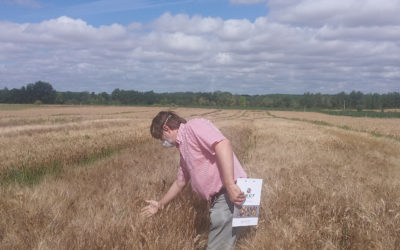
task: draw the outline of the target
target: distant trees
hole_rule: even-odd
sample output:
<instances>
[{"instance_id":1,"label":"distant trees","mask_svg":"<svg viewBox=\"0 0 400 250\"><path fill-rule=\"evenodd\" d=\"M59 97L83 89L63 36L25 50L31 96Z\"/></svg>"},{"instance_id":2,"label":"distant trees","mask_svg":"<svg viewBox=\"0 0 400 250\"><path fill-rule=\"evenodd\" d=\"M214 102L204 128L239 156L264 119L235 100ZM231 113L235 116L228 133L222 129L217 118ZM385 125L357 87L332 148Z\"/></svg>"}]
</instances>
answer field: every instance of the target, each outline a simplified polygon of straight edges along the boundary
<instances>
[{"instance_id":1,"label":"distant trees","mask_svg":"<svg viewBox=\"0 0 400 250\"><path fill-rule=\"evenodd\" d=\"M105 92L97 93L85 91L83 92L56 92L50 84L39 80L38 82L29 84L18 89L11 89L5 88L0 91L0 103L30 103L87 105L159 105L182 106L201 106L224 107L271 108L304 109L355 109L359 111L363 109L377 109L400 108L400 93L396 92L384 94L370 93L372 94L365 94L359 91L353 91L348 94L344 92L332 95L306 92L302 95L276 94L260 95L237 95L227 92L218 91L212 92L185 92L163 93L156 93L152 91L142 92L131 90L125 90L117 89L113 90L111 94Z\"/></svg>"},{"instance_id":2,"label":"distant trees","mask_svg":"<svg viewBox=\"0 0 400 250\"><path fill-rule=\"evenodd\" d=\"M54 104L57 97L57 94L50 83L39 81L33 84L29 84L25 87L18 89L13 89L9 90L6 88L0 91L0 103L33 103L39 101L45 104Z\"/></svg>"},{"instance_id":3,"label":"distant trees","mask_svg":"<svg viewBox=\"0 0 400 250\"><path fill-rule=\"evenodd\" d=\"M52 104L55 102L56 96L56 91L53 89L52 85L46 82L39 81L33 84L28 84L26 88L26 92L25 97L26 99L29 103L37 101L41 101L43 103L48 104Z\"/></svg>"}]
</instances>

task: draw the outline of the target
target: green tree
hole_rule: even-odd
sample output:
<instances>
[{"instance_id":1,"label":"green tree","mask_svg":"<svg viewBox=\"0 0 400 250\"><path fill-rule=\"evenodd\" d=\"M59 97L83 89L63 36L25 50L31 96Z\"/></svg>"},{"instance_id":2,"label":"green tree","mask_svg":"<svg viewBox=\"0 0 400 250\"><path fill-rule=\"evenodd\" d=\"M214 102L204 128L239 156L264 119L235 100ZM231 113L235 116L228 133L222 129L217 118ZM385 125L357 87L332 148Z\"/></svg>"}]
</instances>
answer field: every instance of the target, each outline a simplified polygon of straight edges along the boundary
<instances>
[{"instance_id":1,"label":"green tree","mask_svg":"<svg viewBox=\"0 0 400 250\"><path fill-rule=\"evenodd\" d=\"M246 107L247 106L247 102L246 97L242 96L240 96L239 101L240 106L242 107Z\"/></svg>"},{"instance_id":2,"label":"green tree","mask_svg":"<svg viewBox=\"0 0 400 250\"><path fill-rule=\"evenodd\" d=\"M199 96L198 103L198 104L202 106L206 106L209 105L209 100L206 98L201 96L200 98Z\"/></svg>"},{"instance_id":3,"label":"green tree","mask_svg":"<svg viewBox=\"0 0 400 250\"><path fill-rule=\"evenodd\" d=\"M57 92L56 97L55 103L58 104L64 104L64 102L63 93L59 92Z\"/></svg>"},{"instance_id":4,"label":"green tree","mask_svg":"<svg viewBox=\"0 0 400 250\"><path fill-rule=\"evenodd\" d=\"M53 88L51 84L41 81L39 81L33 84L28 84L26 90L27 98L30 103L32 103L39 100L43 103L47 104L51 104L55 103L56 97L56 92Z\"/></svg>"},{"instance_id":5,"label":"green tree","mask_svg":"<svg viewBox=\"0 0 400 250\"><path fill-rule=\"evenodd\" d=\"M349 96L350 102L350 106L353 108L355 108L360 111L363 107L364 106L362 102L363 98L363 93L359 91L352 91Z\"/></svg>"}]
</instances>

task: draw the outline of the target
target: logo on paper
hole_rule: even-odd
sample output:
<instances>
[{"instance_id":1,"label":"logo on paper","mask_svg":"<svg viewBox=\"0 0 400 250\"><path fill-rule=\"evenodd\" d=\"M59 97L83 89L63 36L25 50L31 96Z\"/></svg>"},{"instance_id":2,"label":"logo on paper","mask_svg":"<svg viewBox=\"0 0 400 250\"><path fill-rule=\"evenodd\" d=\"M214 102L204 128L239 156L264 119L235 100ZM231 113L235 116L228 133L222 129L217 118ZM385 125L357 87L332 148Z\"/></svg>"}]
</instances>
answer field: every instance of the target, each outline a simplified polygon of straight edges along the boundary
<instances>
[{"instance_id":1,"label":"logo on paper","mask_svg":"<svg viewBox=\"0 0 400 250\"><path fill-rule=\"evenodd\" d=\"M251 188L247 188L246 198L251 198L255 196L254 192L252 195L251 190L252 192Z\"/></svg>"}]
</instances>

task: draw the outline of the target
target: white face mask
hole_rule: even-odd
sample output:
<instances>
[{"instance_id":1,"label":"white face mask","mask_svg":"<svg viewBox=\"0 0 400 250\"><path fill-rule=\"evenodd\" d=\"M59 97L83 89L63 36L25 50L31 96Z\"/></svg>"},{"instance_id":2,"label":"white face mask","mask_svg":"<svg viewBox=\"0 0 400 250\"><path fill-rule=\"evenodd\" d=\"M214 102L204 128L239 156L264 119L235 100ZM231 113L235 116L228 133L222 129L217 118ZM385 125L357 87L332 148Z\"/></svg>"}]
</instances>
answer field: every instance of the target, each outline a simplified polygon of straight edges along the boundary
<instances>
[{"instance_id":1,"label":"white face mask","mask_svg":"<svg viewBox=\"0 0 400 250\"><path fill-rule=\"evenodd\" d=\"M174 145L169 142L165 140L164 140L162 144L164 147L173 147Z\"/></svg>"}]
</instances>

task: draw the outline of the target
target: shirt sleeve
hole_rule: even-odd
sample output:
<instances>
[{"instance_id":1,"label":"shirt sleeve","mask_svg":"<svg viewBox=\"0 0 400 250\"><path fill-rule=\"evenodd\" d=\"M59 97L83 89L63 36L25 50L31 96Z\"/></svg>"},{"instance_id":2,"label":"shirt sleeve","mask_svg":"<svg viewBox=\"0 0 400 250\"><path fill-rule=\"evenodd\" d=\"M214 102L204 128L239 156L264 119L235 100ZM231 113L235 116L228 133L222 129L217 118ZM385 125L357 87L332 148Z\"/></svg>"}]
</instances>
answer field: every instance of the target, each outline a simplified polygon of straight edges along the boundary
<instances>
[{"instance_id":1,"label":"shirt sleeve","mask_svg":"<svg viewBox=\"0 0 400 250\"><path fill-rule=\"evenodd\" d=\"M184 161L181 156L180 159L180 161L178 170L177 179L183 181L188 182L190 179L190 175L188 174L186 166Z\"/></svg>"},{"instance_id":2,"label":"shirt sleeve","mask_svg":"<svg viewBox=\"0 0 400 250\"><path fill-rule=\"evenodd\" d=\"M209 152L210 154L215 155L215 152L214 145L219 142L227 138L215 127L211 121L204 119L195 119L197 120L192 123L191 129L193 134L196 138L202 148Z\"/></svg>"}]
</instances>

